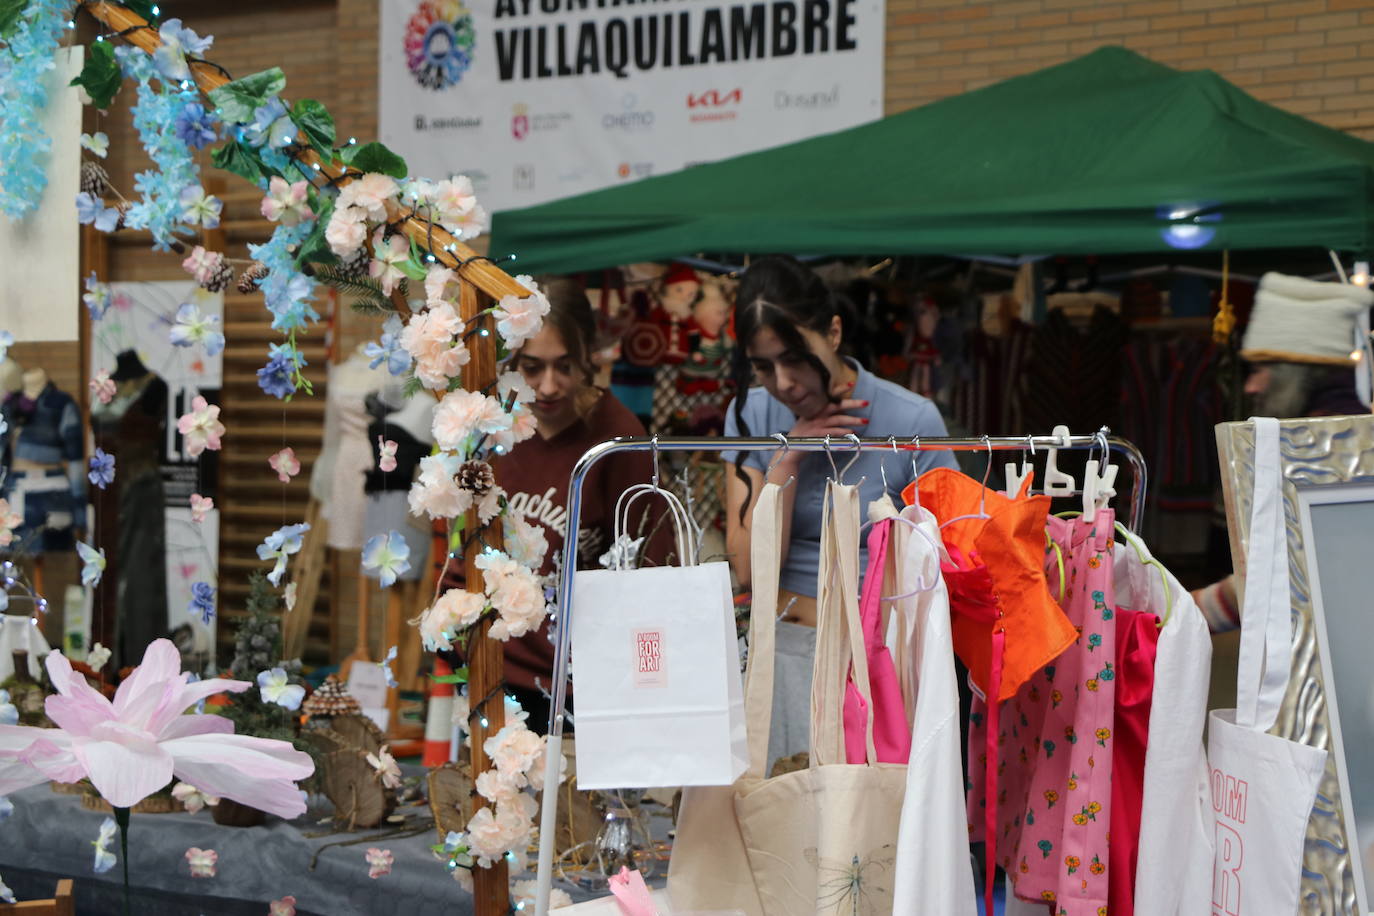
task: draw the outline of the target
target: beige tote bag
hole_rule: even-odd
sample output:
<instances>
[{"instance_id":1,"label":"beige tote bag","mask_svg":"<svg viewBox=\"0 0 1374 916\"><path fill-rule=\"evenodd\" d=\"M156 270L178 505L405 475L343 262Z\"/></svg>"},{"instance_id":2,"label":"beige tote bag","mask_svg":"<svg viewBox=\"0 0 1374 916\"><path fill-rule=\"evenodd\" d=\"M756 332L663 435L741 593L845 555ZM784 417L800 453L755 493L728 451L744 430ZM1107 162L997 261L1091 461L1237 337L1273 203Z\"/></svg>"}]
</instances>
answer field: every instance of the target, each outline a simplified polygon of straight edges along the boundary
<instances>
[{"instance_id":1,"label":"beige tote bag","mask_svg":"<svg viewBox=\"0 0 1374 916\"><path fill-rule=\"evenodd\" d=\"M857 487L827 484L819 575L817 651L812 690L812 751L809 769L765 779L773 684L773 637L777 608L779 506L776 487L765 487L755 511L751 553L755 584L749 674L745 688L750 767L733 788L734 818L729 818L721 798L695 790L685 798L670 875L670 892L678 909L731 907L762 916L798 916L802 914L890 914L896 844L907 767L875 763L871 719L867 724L867 765L845 765L842 722L844 687L850 668L868 707L872 706L859 617L859 519Z\"/></svg>"}]
</instances>

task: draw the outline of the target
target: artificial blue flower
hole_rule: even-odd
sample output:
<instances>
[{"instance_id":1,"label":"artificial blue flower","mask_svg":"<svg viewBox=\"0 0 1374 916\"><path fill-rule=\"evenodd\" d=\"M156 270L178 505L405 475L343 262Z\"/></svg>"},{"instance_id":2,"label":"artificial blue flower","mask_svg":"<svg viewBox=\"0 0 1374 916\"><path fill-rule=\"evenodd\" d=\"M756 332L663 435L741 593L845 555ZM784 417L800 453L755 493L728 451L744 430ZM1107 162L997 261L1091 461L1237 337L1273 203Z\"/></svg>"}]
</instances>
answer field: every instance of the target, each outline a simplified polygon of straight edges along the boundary
<instances>
[{"instance_id":1,"label":"artificial blue flower","mask_svg":"<svg viewBox=\"0 0 1374 916\"><path fill-rule=\"evenodd\" d=\"M200 56L211 46L214 40L212 36L201 38L191 29L183 28L180 19L168 19L162 25L159 31L162 42L153 55L153 62L158 72L165 80L178 83L191 79L192 75L186 60L186 55Z\"/></svg>"},{"instance_id":2,"label":"artificial blue flower","mask_svg":"<svg viewBox=\"0 0 1374 916\"><path fill-rule=\"evenodd\" d=\"M13 345L15 341L13 334L7 330L0 330L0 362L6 358L9 347Z\"/></svg>"},{"instance_id":3,"label":"artificial blue flower","mask_svg":"<svg viewBox=\"0 0 1374 916\"><path fill-rule=\"evenodd\" d=\"M410 549L404 538L397 531L393 530L386 534L377 534L370 538L363 547L361 562L363 570L377 570L381 587L386 588L394 584L398 577L410 570L411 566L408 560Z\"/></svg>"},{"instance_id":4,"label":"artificial blue flower","mask_svg":"<svg viewBox=\"0 0 1374 916\"><path fill-rule=\"evenodd\" d=\"M11 701L11 696L7 690L0 690L0 725L16 725L19 720L19 714L17 708Z\"/></svg>"},{"instance_id":5,"label":"artificial blue flower","mask_svg":"<svg viewBox=\"0 0 1374 916\"><path fill-rule=\"evenodd\" d=\"M402 376L410 369L414 358L399 344L399 338L403 329L403 323L398 315L392 314L384 323L382 328L383 332L380 342L368 342L365 346L363 354L371 358L369 369L375 369L385 361L388 371L394 376Z\"/></svg>"},{"instance_id":6,"label":"artificial blue flower","mask_svg":"<svg viewBox=\"0 0 1374 916\"><path fill-rule=\"evenodd\" d=\"M70 0L31 0L26 4L19 4L21 13L4 39L5 50L0 56L0 146L5 152L0 158L0 210L15 221L37 208L47 186L47 162L52 142L43 128L43 114L48 105L48 94L52 81L47 73L54 68L54 57L70 14Z\"/></svg>"},{"instance_id":7,"label":"artificial blue flower","mask_svg":"<svg viewBox=\"0 0 1374 916\"><path fill-rule=\"evenodd\" d=\"M223 351L225 344L224 334L220 330L220 317L216 315L202 316L198 306L193 303L184 303L178 308L173 325L169 333L170 341L174 346L189 347L196 343L201 343L207 356L213 356Z\"/></svg>"},{"instance_id":8,"label":"artificial blue flower","mask_svg":"<svg viewBox=\"0 0 1374 916\"><path fill-rule=\"evenodd\" d=\"M194 616L199 615L204 623L208 626L211 622L215 614L215 589L207 583L198 581L191 585L192 597L187 607L188 614Z\"/></svg>"},{"instance_id":9,"label":"artificial blue flower","mask_svg":"<svg viewBox=\"0 0 1374 916\"><path fill-rule=\"evenodd\" d=\"M78 553L83 562L81 580L83 584L93 588L99 584L106 566L106 557L103 549L98 550L79 540L76 545Z\"/></svg>"},{"instance_id":10,"label":"artificial blue flower","mask_svg":"<svg viewBox=\"0 0 1374 916\"><path fill-rule=\"evenodd\" d=\"M274 668L259 673L257 680L264 702L277 704L289 710L295 710L299 707L304 697L305 690L303 686L289 683L289 676L283 668Z\"/></svg>"},{"instance_id":11,"label":"artificial blue flower","mask_svg":"<svg viewBox=\"0 0 1374 916\"><path fill-rule=\"evenodd\" d=\"M207 195L200 184L185 186L177 196L182 209L181 216L187 224L202 226L207 229L213 229L219 226L223 203L212 195Z\"/></svg>"},{"instance_id":12,"label":"artificial blue flower","mask_svg":"<svg viewBox=\"0 0 1374 916\"><path fill-rule=\"evenodd\" d=\"M399 687L399 683L395 677L391 665L396 660L398 653L398 646L393 645L388 651L382 663L381 664L388 687L393 688Z\"/></svg>"},{"instance_id":13,"label":"artificial blue flower","mask_svg":"<svg viewBox=\"0 0 1374 916\"><path fill-rule=\"evenodd\" d=\"M119 209L104 206L103 201L91 194L83 191L78 193L76 197L77 214L79 223L84 225L88 224L93 225L98 230L104 232L112 232L118 224L120 215Z\"/></svg>"},{"instance_id":14,"label":"artificial blue flower","mask_svg":"<svg viewBox=\"0 0 1374 916\"><path fill-rule=\"evenodd\" d=\"M93 868L96 874L103 874L111 870L117 862L115 855L108 849L109 843L113 840L118 828L113 818L107 817L101 824L97 839L91 842L95 849Z\"/></svg>"},{"instance_id":15,"label":"artificial blue flower","mask_svg":"<svg viewBox=\"0 0 1374 916\"><path fill-rule=\"evenodd\" d=\"M98 321L102 319L110 307L111 301L110 289L108 285L99 281L94 269L85 280L85 287L87 291L82 298L92 321Z\"/></svg>"},{"instance_id":16,"label":"artificial blue flower","mask_svg":"<svg viewBox=\"0 0 1374 916\"><path fill-rule=\"evenodd\" d=\"M272 273L261 283L267 308L274 316L272 328L279 331L303 330L312 322L317 321L319 316L307 302L313 295L316 281L293 269L285 278L281 272Z\"/></svg>"},{"instance_id":17,"label":"artificial blue flower","mask_svg":"<svg viewBox=\"0 0 1374 916\"><path fill-rule=\"evenodd\" d=\"M216 129L217 119L201 103L192 101L185 103L176 117L174 128L177 137L193 149L200 150L216 140L218 135Z\"/></svg>"},{"instance_id":18,"label":"artificial blue flower","mask_svg":"<svg viewBox=\"0 0 1374 916\"><path fill-rule=\"evenodd\" d=\"M0 796L0 823L6 820L14 813L14 806L6 796ZM14 902L11 898L8 902Z\"/></svg>"},{"instance_id":19,"label":"artificial blue flower","mask_svg":"<svg viewBox=\"0 0 1374 916\"><path fill-rule=\"evenodd\" d=\"M267 364L257 372L259 386L267 393L279 398L284 398L294 393L296 389L294 378L295 372L307 364L304 358L291 344L269 345L269 359Z\"/></svg>"},{"instance_id":20,"label":"artificial blue flower","mask_svg":"<svg viewBox=\"0 0 1374 916\"><path fill-rule=\"evenodd\" d=\"M87 476L92 484L103 490L115 479L115 456L106 453L103 449L97 448L89 460L90 469Z\"/></svg>"},{"instance_id":21,"label":"artificial blue flower","mask_svg":"<svg viewBox=\"0 0 1374 916\"><path fill-rule=\"evenodd\" d=\"M245 140L254 147L262 147L279 148L287 146L293 141L297 132L297 127L291 120L284 104L278 97L272 97L263 105L254 110L252 125L247 126L244 135Z\"/></svg>"},{"instance_id":22,"label":"artificial blue flower","mask_svg":"<svg viewBox=\"0 0 1374 916\"><path fill-rule=\"evenodd\" d=\"M280 580L286 569L288 556L298 553L303 544L303 534L311 529L309 523L300 523L295 525L283 526L272 533L256 548L260 560L275 559L274 569L266 577L275 586L280 585Z\"/></svg>"},{"instance_id":23,"label":"artificial blue flower","mask_svg":"<svg viewBox=\"0 0 1374 916\"><path fill-rule=\"evenodd\" d=\"M176 121L185 104L196 99L194 90L182 90L163 82L154 90L150 79L155 75L147 54L137 50L134 55L118 56L125 75L138 81L137 99L132 112L135 125L144 148L153 162L154 168L137 174L133 183L141 198L125 213L126 224L132 228L149 230L153 237L155 250L169 250L177 234L185 234L181 194L188 186L200 186L199 169L191 149L176 132Z\"/></svg>"}]
</instances>

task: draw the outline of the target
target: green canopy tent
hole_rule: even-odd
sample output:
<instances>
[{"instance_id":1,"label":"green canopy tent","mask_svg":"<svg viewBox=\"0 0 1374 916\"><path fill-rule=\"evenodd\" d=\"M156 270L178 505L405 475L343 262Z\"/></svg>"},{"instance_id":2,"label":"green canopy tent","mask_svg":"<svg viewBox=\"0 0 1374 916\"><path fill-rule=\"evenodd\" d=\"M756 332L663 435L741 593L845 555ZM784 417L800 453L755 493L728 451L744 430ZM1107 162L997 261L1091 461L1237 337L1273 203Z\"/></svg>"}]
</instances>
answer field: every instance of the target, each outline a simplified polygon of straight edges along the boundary
<instances>
[{"instance_id":1,"label":"green canopy tent","mask_svg":"<svg viewBox=\"0 0 1374 916\"><path fill-rule=\"evenodd\" d=\"M500 212L493 219L492 254L518 253L521 273L567 272L703 252L821 252L837 254L908 254L1145 253L1157 251L1321 247L1367 255L1374 247L1374 145L1260 102L1211 71L1177 71L1118 47L1106 47L1078 59L838 133L523 209Z\"/></svg>"}]
</instances>

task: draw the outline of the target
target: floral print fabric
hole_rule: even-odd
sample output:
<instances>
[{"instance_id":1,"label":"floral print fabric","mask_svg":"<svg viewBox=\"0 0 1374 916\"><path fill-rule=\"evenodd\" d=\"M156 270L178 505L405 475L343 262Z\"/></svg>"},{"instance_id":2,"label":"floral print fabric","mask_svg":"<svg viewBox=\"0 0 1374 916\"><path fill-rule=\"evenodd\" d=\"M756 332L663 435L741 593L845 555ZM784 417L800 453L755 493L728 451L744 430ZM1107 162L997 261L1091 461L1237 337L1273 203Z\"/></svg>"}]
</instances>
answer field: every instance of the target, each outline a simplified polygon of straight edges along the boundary
<instances>
[{"instance_id":1,"label":"floral print fabric","mask_svg":"<svg viewBox=\"0 0 1374 916\"><path fill-rule=\"evenodd\" d=\"M999 735L997 859L1014 882L1017 898L1049 902L1058 916L1106 916L1108 909L1108 846L1116 664L1116 627L1112 572L1114 514L1102 509L1093 520L1049 518L1045 560L1050 589L1060 602L1078 634L1074 644L1034 675L1001 710ZM987 702L975 697L971 718L969 818L975 838L981 834L986 795L984 780Z\"/></svg>"}]
</instances>

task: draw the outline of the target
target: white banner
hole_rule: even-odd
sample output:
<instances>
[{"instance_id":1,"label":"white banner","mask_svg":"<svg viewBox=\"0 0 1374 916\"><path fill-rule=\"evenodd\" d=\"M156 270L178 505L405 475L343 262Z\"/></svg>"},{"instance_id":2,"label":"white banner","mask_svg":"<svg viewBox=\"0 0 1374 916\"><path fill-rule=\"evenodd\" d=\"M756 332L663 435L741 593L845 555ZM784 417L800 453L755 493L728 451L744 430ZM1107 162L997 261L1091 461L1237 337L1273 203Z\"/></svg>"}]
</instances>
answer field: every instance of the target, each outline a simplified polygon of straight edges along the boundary
<instances>
[{"instance_id":1,"label":"white banner","mask_svg":"<svg viewBox=\"0 0 1374 916\"><path fill-rule=\"evenodd\" d=\"M884 0L482 0L469 7L459 0L381 0L380 129L382 143L406 158L411 174L436 179L460 172L472 178L484 206L493 211L535 204L847 128L883 116Z\"/></svg>"}]
</instances>

